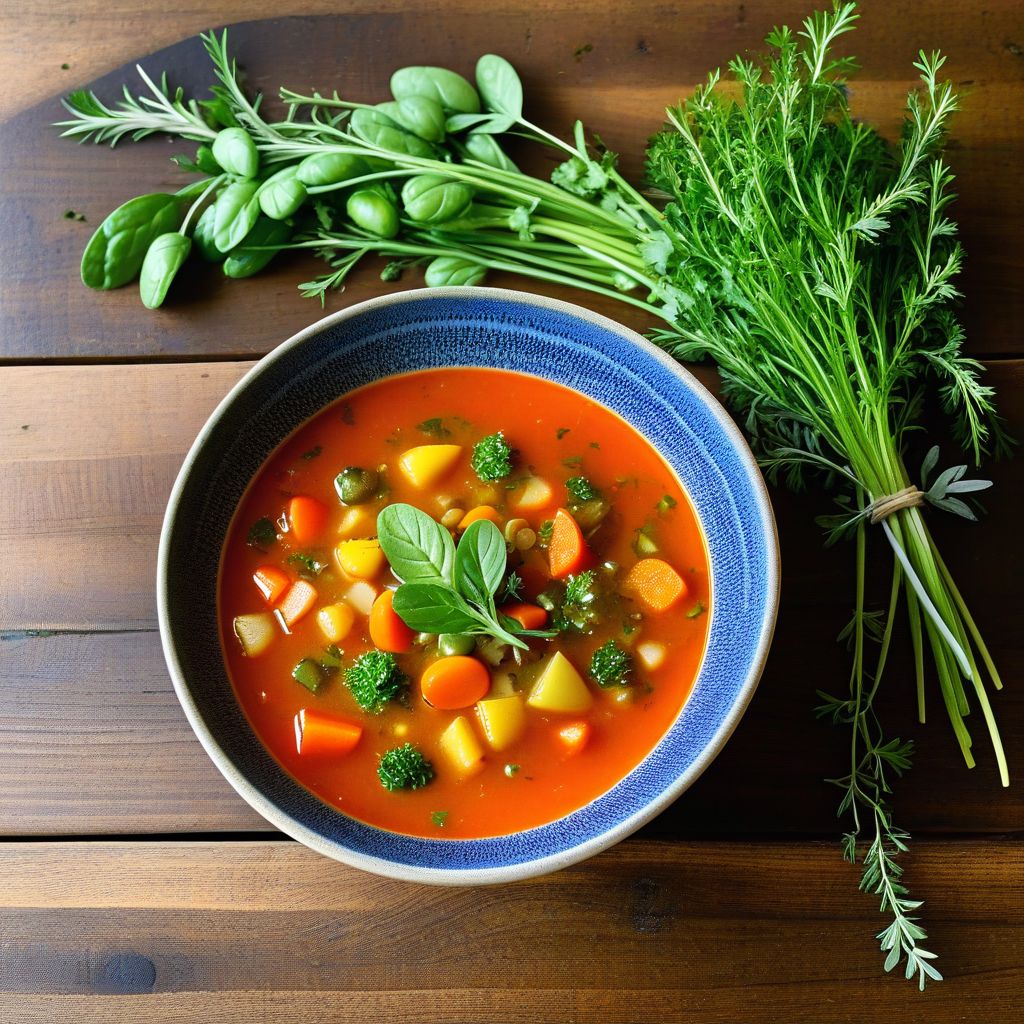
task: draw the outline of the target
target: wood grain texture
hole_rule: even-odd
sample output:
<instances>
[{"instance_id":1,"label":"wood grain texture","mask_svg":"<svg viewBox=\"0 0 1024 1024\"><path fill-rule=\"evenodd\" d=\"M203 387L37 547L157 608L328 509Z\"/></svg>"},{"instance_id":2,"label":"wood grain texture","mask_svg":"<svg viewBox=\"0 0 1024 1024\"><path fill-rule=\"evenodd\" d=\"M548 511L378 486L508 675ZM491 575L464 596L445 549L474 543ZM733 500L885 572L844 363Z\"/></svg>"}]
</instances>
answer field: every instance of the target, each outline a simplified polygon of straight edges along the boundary
<instances>
[{"instance_id":1,"label":"wood grain texture","mask_svg":"<svg viewBox=\"0 0 1024 1024\"><path fill-rule=\"evenodd\" d=\"M874 1021L883 1015L913 1021L957 1019L968 1004L972 1019L992 1024L1009 1020L1022 977L1021 846L1010 842L920 842L908 864L926 905L931 936L944 950L947 981L922 995L897 978L881 979L873 934L880 922L872 899L851 889L849 867L821 845L630 842L557 875L501 887L453 890L414 886L371 877L322 858L293 843L0 844L0 918L5 955L0 967L0 1004L19 1021L87 1020L256 1021L637 1021Z\"/></svg>"},{"instance_id":2,"label":"wood grain texture","mask_svg":"<svg viewBox=\"0 0 1024 1024\"><path fill-rule=\"evenodd\" d=\"M532 4L520 0L482 7L459 3L401 10L389 3L370 13L353 4L345 16L294 18L232 26L232 40L252 87L272 93L279 87L334 89L365 99L384 98L389 72L405 63L433 62L468 70L477 53L498 49L521 69L535 118L559 132L580 116L622 155L627 175L639 175L643 140L658 126L663 105L677 101L713 66L756 46L775 20L796 24L808 11L806 2L726 4L708 0L660 9L636 0L596 8L576 2ZM89 293L77 280L79 254L92 229L108 211L141 189L159 190L180 179L166 158L184 147L158 139L112 152L103 147L74 148L47 125L62 114L55 96L0 123L0 220L0 267L4 269L0 324L0 357L27 359L261 354L317 316L317 307L297 295L295 284L311 275L313 260L289 258L256 281L227 282L197 268L163 310L152 314L141 310L134 287L111 293ZM949 4L902 2L868 6L854 46L864 65L852 95L857 113L892 134L896 129L918 46L939 47L951 53L948 71L964 92L965 109L956 122L950 160L959 175L957 214L969 256L964 282L969 343L975 353L1020 353L1018 325L1024 312L1018 283L1023 263L1015 232L1024 212L1024 62L1019 56L1024 14L1013 0ZM199 43L192 38L142 61L153 74L165 68L186 87L204 87L211 81ZM239 15L237 4L182 11L180 33ZM330 309L382 292L385 287L368 268L355 276L346 294L331 298ZM115 60L133 56L122 43L138 47L149 32L127 35L121 27L139 23L143 9L129 4L119 29ZM587 303L636 327L650 326L641 315L609 300L586 298ZM92 39L109 17L91 2L77 18ZM97 83L101 94L112 97L133 72L120 68ZM85 84L75 64L65 80L51 78L53 88ZM63 219L68 208L86 213L88 224ZM14 3L12 22L32 4ZM592 49L574 59L574 51L586 42ZM531 168L546 173L542 156Z\"/></svg>"}]
</instances>

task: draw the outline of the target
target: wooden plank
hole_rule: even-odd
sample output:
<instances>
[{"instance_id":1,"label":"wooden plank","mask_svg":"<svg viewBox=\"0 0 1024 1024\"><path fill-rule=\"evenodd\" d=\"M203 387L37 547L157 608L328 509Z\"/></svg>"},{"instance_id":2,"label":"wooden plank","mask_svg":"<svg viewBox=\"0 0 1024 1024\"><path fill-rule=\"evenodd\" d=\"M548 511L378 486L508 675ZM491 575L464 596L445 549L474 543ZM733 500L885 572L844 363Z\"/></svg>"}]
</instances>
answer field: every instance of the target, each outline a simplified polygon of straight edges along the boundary
<instances>
[{"instance_id":1,"label":"wooden plank","mask_svg":"<svg viewBox=\"0 0 1024 1024\"><path fill-rule=\"evenodd\" d=\"M44 637L7 636L0 644L0 834L46 834L179 832L269 829L269 825L233 792L195 738L172 689L156 633L125 632Z\"/></svg>"},{"instance_id":2,"label":"wooden plank","mask_svg":"<svg viewBox=\"0 0 1024 1024\"><path fill-rule=\"evenodd\" d=\"M468 69L477 53L498 48L521 68L536 120L564 131L579 114L622 156L626 173L639 176L643 141L658 125L663 105L675 102L714 65L755 46L776 19L797 23L808 11L803 0L733 4L710 0L688 5L686 16L659 16L656 25L642 0L596 7L571 0L537 5L515 0L485 10L461 0L444 14L387 4L370 14L353 4L351 15L250 22L231 27L234 44L254 87L274 93L278 86L333 88L367 99L383 97L392 67L424 60ZM76 280L79 254L94 224L135 190L168 188L177 178L166 157L182 148L158 139L111 153L104 146L74 149L47 126L62 113L53 97L0 124L0 215L8 227L0 238L0 263L5 269L0 315L0 357L19 358L260 354L319 315L294 289L315 266L309 259L289 259L256 281L226 282L197 270L164 311L143 311L133 288L110 294L88 292ZM1024 260L1016 241L1024 211L1024 63L1019 59L1020 11L1011 0L996 3L926 4L903 1L867 10L854 47L865 66L853 93L858 114L894 131L918 45L950 51L949 73L966 91L965 110L956 123L951 160L960 177L957 213L970 258L965 276L967 334L976 353L1020 352L1017 326L1024 313L1018 282ZM198 42L189 39L143 61L153 73L165 69L186 86L206 86L210 79ZM185 33L218 17L237 17L242 9L231 1L177 13L175 32ZM125 21L118 21L117 50L109 40L98 51L121 60L151 32L125 33L144 14L127 2ZM331 298L330 309L379 293L386 288L369 269L356 275L345 295ZM640 328L650 326L641 314L607 300L586 298L588 304ZM56 68L79 44L56 32L43 67ZM102 94L112 96L133 73L122 67L97 83ZM94 34L109 23L94 1L83 19ZM63 84L68 89L95 63L92 53ZM88 224L63 219L68 207L86 213ZM592 49L573 58L574 49L589 42Z\"/></svg>"},{"instance_id":3,"label":"wooden plank","mask_svg":"<svg viewBox=\"0 0 1024 1024\"><path fill-rule=\"evenodd\" d=\"M852 889L850 868L819 844L628 843L557 875L496 888L446 890L386 881L340 866L291 843L57 843L0 845L4 955L0 968L0 1005L20 1021L141 1019L242 1021L243 1012L268 1021L486 1021L644 1021L865 1021L892 1015L917 1022L961 1019L966 1004L977 1021L1007 1021L1024 973L1018 952L1024 935L1019 843L987 842L919 842L908 864L946 980L921 995L906 981L882 977L874 935L881 923L874 900Z\"/></svg>"}]
</instances>

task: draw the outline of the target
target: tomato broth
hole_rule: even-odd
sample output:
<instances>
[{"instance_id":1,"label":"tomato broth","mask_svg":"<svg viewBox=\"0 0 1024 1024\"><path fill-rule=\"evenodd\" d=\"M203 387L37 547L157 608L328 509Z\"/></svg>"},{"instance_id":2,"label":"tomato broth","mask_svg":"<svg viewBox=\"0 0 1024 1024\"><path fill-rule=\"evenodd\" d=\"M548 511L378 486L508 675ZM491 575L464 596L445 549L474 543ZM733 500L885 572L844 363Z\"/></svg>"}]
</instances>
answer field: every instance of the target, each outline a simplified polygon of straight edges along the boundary
<instances>
[{"instance_id":1,"label":"tomato broth","mask_svg":"<svg viewBox=\"0 0 1024 1024\"><path fill-rule=\"evenodd\" d=\"M577 392L535 377L488 368L426 370L386 379L351 393L309 420L269 457L241 500L224 547L219 583L219 616L226 663L236 695L256 734L286 771L323 801L360 820L394 832L438 838L475 838L506 834L549 823L599 798L641 762L675 720L693 685L705 647L710 599L706 546L692 506L677 479L652 446L621 418ZM377 516L391 505L420 509L457 541L502 537L508 555L496 595L498 618L524 648L483 633L443 638L406 626L401 583L381 554ZM391 697L368 710L355 699L390 666ZM512 448L510 462L485 468L487 480L475 470L493 438L499 457ZM358 676L382 641L395 654L377 655L377 676ZM388 752L408 745L413 752L388 776ZM518 636L527 626L555 636Z\"/></svg>"}]
</instances>

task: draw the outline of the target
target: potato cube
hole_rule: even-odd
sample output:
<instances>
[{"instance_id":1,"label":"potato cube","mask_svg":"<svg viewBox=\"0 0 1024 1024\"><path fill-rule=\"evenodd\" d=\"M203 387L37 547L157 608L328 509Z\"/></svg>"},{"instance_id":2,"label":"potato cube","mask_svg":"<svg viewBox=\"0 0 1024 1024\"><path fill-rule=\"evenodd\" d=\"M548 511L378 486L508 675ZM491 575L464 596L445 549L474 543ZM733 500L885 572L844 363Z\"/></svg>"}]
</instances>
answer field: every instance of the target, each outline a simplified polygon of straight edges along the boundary
<instances>
[{"instance_id":1,"label":"potato cube","mask_svg":"<svg viewBox=\"0 0 1024 1024\"><path fill-rule=\"evenodd\" d=\"M553 499L553 490L546 480L538 477L531 477L526 483L523 489L514 501L515 506L520 510L529 511L534 511L542 509L550 505Z\"/></svg>"},{"instance_id":2,"label":"potato cube","mask_svg":"<svg viewBox=\"0 0 1024 1024\"><path fill-rule=\"evenodd\" d=\"M482 769L484 752L468 718L461 715L453 720L440 736L439 741L441 749L452 765L460 774L471 775Z\"/></svg>"},{"instance_id":3,"label":"potato cube","mask_svg":"<svg viewBox=\"0 0 1024 1024\"><path fill-rule=\"evenodd\" d=\"M376 533L376 526L377 508L365 505L356 505L346 509L339 527L339 535L345 538L367 537Z\"/></svg>"},{"instance_id":4,"label":"potato cube","mask_svg":"<svg viewBox=\"0 0 1024 1024\"><path fill-rule=\"evenodd\" d=\"M273 615L269 613L254 613L235 617L233 621L233 630L242 648L244 654L248 657L258 656L265 652L275 637L277 632Z\"/></svg>"},{"instance_id":5,"label":"potato cube","mask_svg":"<svg viewBox=\"0 0 1024 1024\"><path fill-rule=\"evenodd\" d=\"M532 688L526 704L537 710L573 713L581 712L590 708L593 702L592 693L580 674L568 659L560 652L556 652L550 659Z\"/></svg>"},{"instance_id":6,"label":"potato cube","mask_svg":"<svg viewBox=\"0 0 1024 1024\"><path fill-rule=\"evenodd\" d=\"M335 603L321 608L317 614L317 622L326 639L333 643L338 643L346 637L354 623L355 613L350 605L343 603Z\"/></svg>"},{"instance_id":7,"label":"potato cube","mask_svg":"<svg viewBox=\"0 0 1024 1024\"><path fill-rule=\"evenodd\" d=\"M355 582L346 592L344 596L347 603L358 612L368 616L379 593L379 589L373 584L363 580Z\"/></svg>"},{"instance_id":8,"label":"potato cube","mask_svg":"<svg viewBox=\"0 0 1024 1024\"><path fill-rule=\"evenodd\" d=\"M462 453L462 447L458 445L443 444L439 445L426 445L415 447L404 452L399 458L399 467L412 485L419 489L429 488L439 481L454 468Z\"/></svg>"},{"instance_id":9,"label":"potato cube","mask_svg":"<svg viewBox=\"0 0 1024 1024\"><path fill-rule=\"evenodd\" d=\"M342 541L336 548L336 558L340 567L347 575L356 579L372 579L379 575L386 563L385 556L377 539L357 539Z\"/></svg>"},{"instance_id":10,"label":"potato cube","mask_svg":"<svg viewBox=\"0 0 1024 1024\"><path fill-rule=\"evenodd\" d=\"M667 652L664 644L653 642L645 642L637 645L636 650L637 659L643 667L649 671L653 671L661 667L665 660Z\"/></svg>"},{"instance_id":11,"label":"potato cube","mask_svg":"<svg viewBox=\"0 0 1024 1024\"><path fill-rule=\"evenodd\" d=\"M526 713L521 698L517 693L510 696L481 700L476 704L476 711L489 746L496 751L504 750L518 740L525 730L526 724Z\"/></svg>"}]
</instances>

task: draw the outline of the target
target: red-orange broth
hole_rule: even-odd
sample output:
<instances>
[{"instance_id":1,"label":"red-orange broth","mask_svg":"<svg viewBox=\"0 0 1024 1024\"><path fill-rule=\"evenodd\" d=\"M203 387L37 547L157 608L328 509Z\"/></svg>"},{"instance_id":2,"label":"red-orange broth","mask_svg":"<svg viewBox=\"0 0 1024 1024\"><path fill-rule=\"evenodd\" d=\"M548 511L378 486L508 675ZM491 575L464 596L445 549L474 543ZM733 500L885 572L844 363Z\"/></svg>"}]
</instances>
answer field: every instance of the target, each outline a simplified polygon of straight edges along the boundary
<instances>
[{"instance_id":1,"label":"red-orange broth","mask_svg":"<svg viewBox=\"0 0 1024 1024\"><path fill-rule=\"evenodd\" d=\"M654 449L621 418L576 392L532 376L489 369L466 368L423 371L382 380L348 395L306 422L266 461L242 499L224 546L219 584L219 612L225 660L238 699L260 740L293 777L327 803L364 822L400 833L440 838L473 838L505 834L548 823L593 801L626 775L648 754L677 716L693 684L705 646L710 598L706 549L692 506L677 480ZM515 664L509 647L500 666L487 665L492 697L518 695L525 711L519 737L503 750L491 749L477 707L438 711L422 699L419 679L438 655L436 642L421 642L393 657L409 681L402 700L373 715L359 708L346 682L346 671L358 656L373 649L366 615L356 610L349 632L335 644L342 653L340 669L323 671L315 694L292 677L301 659L319 660L330 647L320 610L399 586L387 565L353 593L354 580L339 567L336 545L348 538L374 538L377 512L390 503L406 502L440 520L446 511L491 505L499 529L518 517L539 537L523 552L511 544L508 565L522 577L522 601L529 603L551 586L545 526L561 507L588 521L565 481L583 476L610 511L586 539L600 589L602 614L551 639L532 639L522 665ZM263 653L247 657L232 627L236 616L267 614L289 598L274 594L269 604L253 578L266 565L295 582L305 570L316 602L285 634L278 615ZM528 706L537 679L558 649L583 678L593 704L584 711L551 711ZM642 555L668 563L685 586L666 611L654 611L623 582ZM360 731L353 750L335 755L299 751L295 717L305 709ZM377 775L383 753L410 742L432 765L433 779L421 788L388 791ZM459 445L463 449L454 465L429 487L415 487L400 466L400 455L413 447L435 444ZM470 464L474 443L500 430L515 452L511 475L491 483L480 481ZM348 466L381 468L378 497L346 509L336 492L335 477ZM631 657L626 684L598 687L588 673L594 650L612 640ZM293 497L310 496L328 510L315 540L298 543L287 519ZM440 736L457 716L464 719L482 755L468 768L455 765ZM550 499L526 511L516 506L528 487L525 478L539 478L550 486ZM252 525L270 519L276 539L250 543ZM298 552L325 566L315 577L290 557Z\"/></svg>"}]
</instances>

